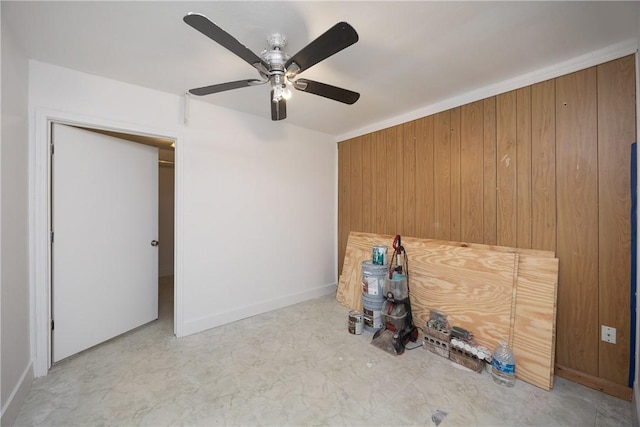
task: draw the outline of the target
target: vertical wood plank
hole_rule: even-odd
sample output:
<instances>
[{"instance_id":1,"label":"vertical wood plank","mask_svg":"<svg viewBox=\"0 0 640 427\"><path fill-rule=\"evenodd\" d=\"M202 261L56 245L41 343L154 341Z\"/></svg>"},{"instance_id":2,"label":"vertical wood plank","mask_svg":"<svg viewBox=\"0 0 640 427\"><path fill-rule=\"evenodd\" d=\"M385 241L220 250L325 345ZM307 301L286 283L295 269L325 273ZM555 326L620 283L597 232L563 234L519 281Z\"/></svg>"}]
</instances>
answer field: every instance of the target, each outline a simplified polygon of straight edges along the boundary
<instances>
[{"instance_id":1,"label":"vertical wood plank","mask_svg":"<svg viewBox=\"0 0 640 427\"><path fill-rule=\"evenodd\" d=\"M383 137L385 148L386 176L385 180L387 184L386 205L386 209L384 225L384 233L392 235L396 234L397 230L398 212L398 199L397 180L398 144L396 136L396 127L383 130Z\"/></svg>"},{"instance_id":2,"label":"vertical wood plank","mask_svg":"<svg viewBox=\"0 0 640 427\"><path fill-rule=\"evenodd\" d=\"M599 339L598 312L598 203L596 79L595 67L571 74L556 79L556 164L557 186L557 255L560 260L558 295L557 332L557 363L594 376L598 376L598 343Z\"/></svg>"},{"instance_id":3,"label":"vertical wood plank","mask_svg":"<svg viewBox=\"0 0 640 427\"><path fill-rule=\"evenodd\" d=\"M395 140L395 154L390 157L390 161L394 163L396 168L396 177L393 186L393 190L395 197L396 211L395 222L395 226L393 230L393 234L405 234L403 229L404 225L403 219L404 217L404 201L405 197L404 192L404 180L403 157L404 134L405 128L402 124L394 127L395 131L394 142Z\"/></svg>"},{"instance_id":4,"label":"vertical wood plank","mask_svg":"<svg viewBox=\"0 0 640 427\"><path fill-rule=\"evenodd\" d=\"M460 132L460 235L460 241L483 243L483 194L484 190L483 177L483 124L484 120L483 111L483 102L479 101L461 107Z\"/></svg>"},{"instance_id":5,"label":"vertical wood plank","mask_svg":"<svg viewBox=\"0 0 640 427\"><path fill-rule=\"evenodd\" d=\"M349 164L349 157L350 153L349 146L349 140L338 144L338 274L342 274L342 269L349 231L349 210L350 206L349 199L349 187L350 183Z\"/></svg>"},{"instance_id":6,"label":"vertical wood plank","mask_svg":"<svg viewBox=\"0 0 640 427\"><path fill-rule=\"evenodd\" d=\"M631 210L630 179L631 144L636 140L635 125L635 60L633 55L597 66L598 108L598 158L599 238L599 324L615 327L617 331L617 341L615 345L599 341L599 376L621 385L628 386L630 343L631 330L629 308L631 269L630 259L631 249L630 208Z\"/></svg>"},{"instance_id":7,"label":"vertical wood plank","mask_svg":"<svg viewBox=\"0 0 640 427\"><path fill-rule=\"evenodd\" d=\"M517 243L517 196L516 186L517 178L516 169L517 165L516 138L516 94L514 90L496 97L497 137L497 241L498 245L515 247Z\"/></svg>"},{"instance_id":8,"label":"vertical wood plank","mask_svg":"<svg viewBox=\"0 0 640 427\"><path fill-rule=\"evenodd\" d=\"M556 181L555 134L556 130L555 123L555 80L550 80L532 86L532 172L532 248L556 252Z\"/></svg>"},{"instance_id":9,"label":"vertical wood plank","mask_svg":"<svg viewBox=\"0 0 640 427\"><path fill-rule=\"evenodd\" d=\"M435 219L434 223L435 227L434 234L434 239L451 240L450 214L451 202L451 154L450 137L451 133L450 110L434 115L434 213Z\"/></svg>"},{"instance_id":10,"label":"vertical wood plank","mask_svg":"<svg viewBox=\"0 0 640 427\"><path fill-rule=\"evenodd\" d=\"M416 176L415 180L416 198L416 237L425 238L433 238L435 229L434 222L434 126L433 115L417 120L415 124L416 144Z\"/></svg>"},{"instance_id":11,"label":"vertical wood plank","mask_svg":"<svg viewBox=\"0 0 640 427\"><path fill-rule=\"evenodd\" d=\"M497 244L497 238L496 223L497 219L496 212L497 207L496 174L497 165L496 152L496 97L491 97L483 100L483 208L483 238L482 242L489 245L493 245Z\"/></svg>"},{"instance_id":12,"label":"vertical wood plank","mask_svg":"<svg viewBox=\"0 0 640 427\"><path fill-rule=\"evenodd\" d=\"M516 91L516 130L517 136L516 145L517 167L516 165L517 183L517 228L516 237L517 247L522 248L531 248L531 162L531 87L526 87Z\"/></svg>"},{"instance_id":13,"label":"vertical wood plank","mask_svg":"<svg viewBox=\"0 0 640 427\"><path fill-rule=\"evenodd\" d=\"M362 218L361 229L366 232L372 232L375 215L372 210L373 204L373 175L375 163L372 159L372 156L375 156L375 152L372 150L371 135L367 134L360 137L362 142L361 146L362 164Z\"/></svg>"},{"instance_id":14,"label":"vertical wood plank","mask_svg":"<svg viewBox=\"0 0 640 427\"><path fill-rule=\"evenodd\" d=\"M372 135L372 141L376 157L376 162L374 183L375 205L374 204L375 220L374 228L376 233L386 233L387 209L387 163L385 137L383 132L379 131Z\"/></svg>"},{"instance_id":15,"label":"vertical wood plank","mask_svg":"<svg viewBox=\"0 0 640 427\"><path fill-rule=\"evenodd\" d=\"M408 236L416 236L416 145L415 122L413 121L403 124L403 135L402 156L403 162L402 171L403 181L402 185L403 193L403 215L402 213L403 222L401 230L402 234Z\"/></svg>"},{"instance_id":16,"label":"vertical wood plank","mask_svg":"<svg viewBox=\"0 0 640 427\"><path fill-rule=\"evenodd\" d=\"M460 164L461 160L460 141L460 114L461 108L459 107L451 110L451 197L451 239L457 241L461 241L461 209L460 205L461 187L461 175Z\"/></svg>"},{"instance_id":17,"label":"vertical wood plank","mask_svg":"<svg viewBox=\"0 0 640 427\"><path fill-rule=\"evenodd\" d=\"M362 187L362 179L363 175L362 170L362 137L358 137L353 139L349 142L350 146L350 164L349 171L350 179L350 191L349 195L350 209L350 216L349 221L350 227L350 231L362 231L362 198L363 194Z\"/></svg>"}]
</instances>

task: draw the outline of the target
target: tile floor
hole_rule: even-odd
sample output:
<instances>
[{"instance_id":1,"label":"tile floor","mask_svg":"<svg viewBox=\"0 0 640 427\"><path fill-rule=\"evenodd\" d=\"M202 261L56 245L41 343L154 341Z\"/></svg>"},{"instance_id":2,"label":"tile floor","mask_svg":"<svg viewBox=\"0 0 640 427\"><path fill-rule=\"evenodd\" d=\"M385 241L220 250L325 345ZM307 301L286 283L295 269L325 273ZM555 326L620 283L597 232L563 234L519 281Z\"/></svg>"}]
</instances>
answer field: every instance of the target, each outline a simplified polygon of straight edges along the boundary
<instances>
[{"instance_id":1,"label":"tile floor","mask_svg":"<svg viewBox=\"0 0 640 427\"><path fill-rule=\"evenodd\" d=\"M487 373L478 374L458 367L447 360L419 348L394 357L370 345L371 333L355 336L347 332L347 310L332 297L319 298L179 339L173 336L172 281L164 279L160 288L160 319L57 364L46 377L36 379L14 425L63 426L124 426L295 425L379 425L468 426L556 425L569 426L631 426L631 404L560 378L550 393L518 380L513 389L495 385Z\"/></svg>"}]
</instances>

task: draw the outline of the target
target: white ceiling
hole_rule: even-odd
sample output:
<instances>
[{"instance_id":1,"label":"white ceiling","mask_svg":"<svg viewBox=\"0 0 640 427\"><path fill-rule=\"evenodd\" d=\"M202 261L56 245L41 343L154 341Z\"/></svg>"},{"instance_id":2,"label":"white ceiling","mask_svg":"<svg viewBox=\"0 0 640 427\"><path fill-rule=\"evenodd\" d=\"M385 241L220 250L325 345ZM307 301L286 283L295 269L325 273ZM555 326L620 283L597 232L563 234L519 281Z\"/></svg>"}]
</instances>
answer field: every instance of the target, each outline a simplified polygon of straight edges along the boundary
<instances>
[{"instance_id":1,"label":"white ceiling","mask_svg":"<svg viewBox=\"0 0 640 427\"><path fill-rule=\"evenodd\" d=\"M359 34L359 42L304 72L299 76L360 92L362 98L351 106L297 91L288 103L286 122L333 135L344 135L460 96L619 44L637 44L640 18L639 2L448 2L348 1L206 2L166 1L103 2L7 1L2 0L2 31L10 27L29 58L179 95L192 88L242 79L258 78L257 71L242 60L185 24L181 19L189 12L202 13L258 55L266 46L265 37L272 32L285 33L288 39L286 52L291 56L340 20L350 23ZM270 119L269 90L268 86L256 86L207 96L197 99Z\"/></svg>"}]
</instances>

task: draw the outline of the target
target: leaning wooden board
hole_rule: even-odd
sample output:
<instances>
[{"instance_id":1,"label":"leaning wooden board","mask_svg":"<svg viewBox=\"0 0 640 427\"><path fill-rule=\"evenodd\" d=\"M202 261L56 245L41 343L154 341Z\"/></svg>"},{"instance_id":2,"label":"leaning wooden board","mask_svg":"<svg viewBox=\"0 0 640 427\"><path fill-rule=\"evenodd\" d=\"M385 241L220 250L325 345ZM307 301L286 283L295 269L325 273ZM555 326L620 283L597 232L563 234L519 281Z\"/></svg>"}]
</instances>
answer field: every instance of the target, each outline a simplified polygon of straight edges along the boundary
<instances>
[{"instance_id":1,"label":"leaning wooden board","mask_svg":"<svg viewBox=\"0 0 640 427\"><path fill-rule=\"evenodd\" d=\"M511 326L514 313L512 305L515 278L513 272L518 254L458 247L444 244L429 244L413 239L406 240L402 242L410 257L409 261L410 281L410 292L414 322L418 326L423 326L428 319L430 308L437 308L447 313L450 322L473 331L479 344L492 348L499 339L510 342ZM349 266L343 267L344 278L349 270L347 282L357 284L361 283L361 268L362 260L370 258L371 246L367 243L360 245L350 236L351 246L348 250L349 265L353 264L355 268ZM348 306L362 307L358 304L362 288L355 286L356 290L350 289Z\"/></svg>"},{"instance_id":2,"label":"leaning wooden board","mask_svg":"<svg viewBox=\"0 0 640 427\"><path fill-rule=\"evenodd\" d=\"M409 257L412 308L417 326L423 326L431 307L446 311L452 323L473 330L479 343L493 348L497 339L509 340L517 359L517 376L522 380L548 390L553 387L553 373L555 346L555 316L558 261L552 252L404 237L403 244ZM370 258L372 245L391 245L394 236L352 232L349 236L342 273L338 286L337 299L349 308L361 310L361 262Z\"/></svg>"},{"instance_id":3,"label":"leaning wooden board","mask_svg":"<svg viewBox=\"0 0 640 427\"><path fill-rule=\"evenodd\" d=\"M557 290L557 281L559 262L558 258L532 256L520 253L520 262L518 271L517 290L515 305L515 323L513 327L513 336L512 345L517 362L517 377L547 390L553 388L553 383L555 352L555 329Z\"/></svg>"}]
</instances>

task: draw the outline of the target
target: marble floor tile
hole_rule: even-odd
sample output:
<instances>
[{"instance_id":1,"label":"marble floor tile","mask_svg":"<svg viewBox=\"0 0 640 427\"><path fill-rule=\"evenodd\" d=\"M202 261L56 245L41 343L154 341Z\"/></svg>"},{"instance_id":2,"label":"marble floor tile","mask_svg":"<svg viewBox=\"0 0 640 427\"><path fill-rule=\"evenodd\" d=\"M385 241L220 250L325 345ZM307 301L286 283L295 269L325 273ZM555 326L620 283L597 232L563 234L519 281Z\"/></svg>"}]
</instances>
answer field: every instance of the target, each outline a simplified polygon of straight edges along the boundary
<instances>
[{"instance_id":1,"label":"marble floor tile","mask_svg":"<svg viewBox=\"0 0 640 427\"><path fill-rule=\"evenodd\" d=\"M632 404L557 377L554 389L548 392L520 381L512 389L493 384L490 374L471 372L418 346L399 357L392 356L370 345L372 334L352 335L347 332L347 309L330 296L304 302L179 339L173 336L173 310L172 280L164 277L160 283L159 319L105 343L71 357L53 366L47 376L35 380L14 424L18 426L385 426L631 426Z\"/></svg>"}]
</instances>

